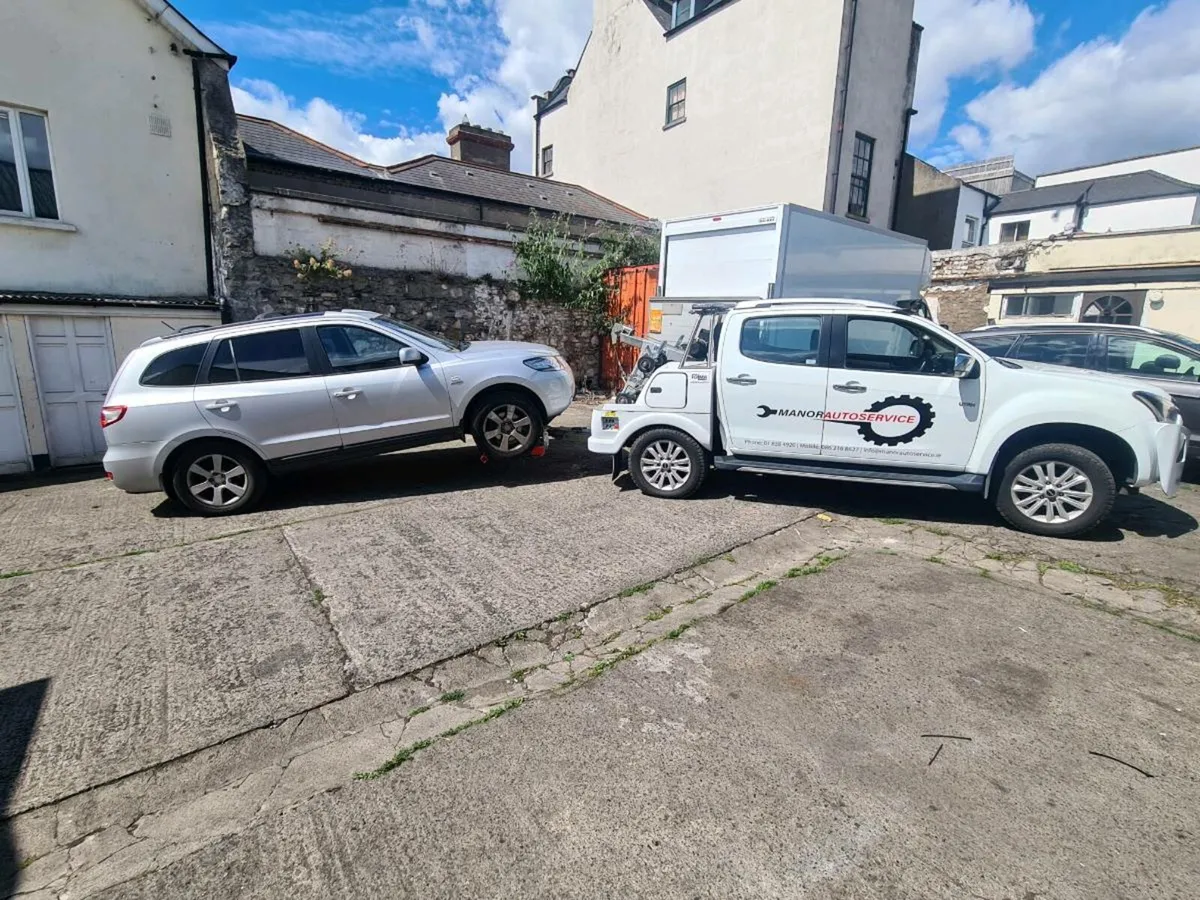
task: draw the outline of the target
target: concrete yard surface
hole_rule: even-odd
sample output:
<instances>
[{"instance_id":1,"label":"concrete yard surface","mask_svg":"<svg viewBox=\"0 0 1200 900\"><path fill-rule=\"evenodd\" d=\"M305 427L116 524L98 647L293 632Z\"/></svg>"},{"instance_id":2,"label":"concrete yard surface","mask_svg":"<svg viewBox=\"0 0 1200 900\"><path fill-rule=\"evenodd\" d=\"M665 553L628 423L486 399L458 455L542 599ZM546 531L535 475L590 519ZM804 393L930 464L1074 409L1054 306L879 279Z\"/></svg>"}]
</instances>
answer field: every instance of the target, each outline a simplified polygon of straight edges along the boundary
<instances>
[{"instance_id":1,"label":"concrete yard surface","mask_svg":"<svg viewBox=\"0 0 1200 900\"><path fill-rule=\"evenodd\" d=\"M1200 644L1142 624L1057 600L1045 588L1014 586L911 557L860 548L819 574L799 575L632 657L598 677L424 750L399 769L373 782L353 782L100 894L103 898L314 897L780 897L1191 898L1200 879Z\"/></svg>"}]
</instances>

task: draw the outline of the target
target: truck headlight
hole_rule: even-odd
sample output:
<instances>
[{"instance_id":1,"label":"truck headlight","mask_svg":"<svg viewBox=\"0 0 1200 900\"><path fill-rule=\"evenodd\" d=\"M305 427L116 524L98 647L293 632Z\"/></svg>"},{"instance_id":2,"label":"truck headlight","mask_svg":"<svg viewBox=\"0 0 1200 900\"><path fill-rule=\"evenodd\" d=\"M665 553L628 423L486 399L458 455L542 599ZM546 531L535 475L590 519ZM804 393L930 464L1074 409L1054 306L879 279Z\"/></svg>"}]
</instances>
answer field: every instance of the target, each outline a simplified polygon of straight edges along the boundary
<instances>
[{"instance_id":1,"label":"truck headlight","mask_svg":"<svg viewBox=\"0 0 1200 900\"><path fill-rule=\"evenodd\" d=\"M550 357L534 357L523 360L524 365L536 371L542 372L555 371L561 371L565 369L565 364L561 357L556 356Z\"/></svg>"},{"instance_id":2,"label":"truck headlight","mask_svg":"<svg viewBox=\"0 0 1200 900\"><path fill-rule=\"evenodd\" d=\"M1180 411L1172 402L1152 393L1141 391L1137 391L1132 395L1151 411L1157 422L1179 423L1182 419Z\"/></svg>"}]
</instances>

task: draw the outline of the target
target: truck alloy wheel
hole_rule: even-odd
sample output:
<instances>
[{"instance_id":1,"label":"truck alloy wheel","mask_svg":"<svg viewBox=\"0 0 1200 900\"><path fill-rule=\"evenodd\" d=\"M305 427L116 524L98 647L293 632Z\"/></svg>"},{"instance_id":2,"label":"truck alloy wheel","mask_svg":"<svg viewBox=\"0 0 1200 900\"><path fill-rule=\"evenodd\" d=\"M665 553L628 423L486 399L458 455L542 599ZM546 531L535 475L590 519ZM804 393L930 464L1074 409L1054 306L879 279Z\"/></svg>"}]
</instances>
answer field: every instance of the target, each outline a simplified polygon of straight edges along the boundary
<instances>
[{"instance_id":1,"label":"truck alloy wheel","mask_svg":"<svg viewBox=\"0 0 1200 900\"><path fill-rule=\"evenodd\" d=\"M629 471L634 481L643 492L652 496L667 498L682 498L694 494L706 477L709 460L700 445L686 433L669 428L659 428L645 433L634 442L630 452Z\"/></svg>"},{"instance_id":2,"label":"truck alloy wheel","mask_svg":"<svg viewBox=\"0 0 1200 900\"><path fill-rule=\"evenodd\" d=\"M1018 454L1007 466L996 490L995 503L998 510L1009 523L1020 530L1047 536L1070 537L1086 533L1107 516L1116 500L1116 480L1107 463L1095 453L1081 446L1060 443L1038 446Z\"/></svg>"}]
</instances>

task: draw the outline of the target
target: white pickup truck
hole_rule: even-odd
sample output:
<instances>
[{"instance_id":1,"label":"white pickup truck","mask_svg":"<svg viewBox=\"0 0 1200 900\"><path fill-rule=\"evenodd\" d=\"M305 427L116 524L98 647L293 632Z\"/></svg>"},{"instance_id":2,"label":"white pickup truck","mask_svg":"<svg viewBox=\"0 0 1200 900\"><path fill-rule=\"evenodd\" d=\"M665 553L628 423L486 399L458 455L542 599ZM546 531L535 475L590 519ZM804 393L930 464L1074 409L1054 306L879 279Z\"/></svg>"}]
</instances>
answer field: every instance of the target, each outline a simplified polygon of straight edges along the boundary
<instances>
[{"instance_id":1,"label":"white pickup truck","mask_svg":"<svg viewBox=\"0 0 1200 900\"><path fill-rule=\"evenodd\" d=\"M1043 535L1074 536L1091 529L1108 515L1118 490L1156 483L1171 497L1180 483L1189 436L1168 393L1123 378L989 357L944 328L883 302L808 299L755 301L695 306L698 318L689 343L670 354L645 355L620 400L593 411L589 450L614 457L614 477L626 468L643 493L678 499L696 493L711 468L959 490L984 495L1015 528Z\"/></svg>"}]
</instances>

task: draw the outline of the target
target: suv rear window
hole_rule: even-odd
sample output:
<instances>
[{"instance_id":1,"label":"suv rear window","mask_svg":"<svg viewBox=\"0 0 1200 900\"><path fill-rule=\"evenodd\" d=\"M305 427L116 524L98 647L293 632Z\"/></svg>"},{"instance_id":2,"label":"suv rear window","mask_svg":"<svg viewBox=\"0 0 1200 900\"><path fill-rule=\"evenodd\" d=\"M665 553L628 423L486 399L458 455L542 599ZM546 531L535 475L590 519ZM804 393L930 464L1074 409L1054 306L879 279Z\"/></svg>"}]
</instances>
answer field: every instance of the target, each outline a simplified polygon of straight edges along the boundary
<instances>
[{"instance_id":1,"label":"suv rear window","mask_svg":"<svg viewBox=\"0 0 1200 900\"><path fill-rule=\"evenodd\" d=\"M201 362L209 344L200 343L168 351L153 359L143 372L138 383L145 386L172 387L195 385Z\"/></svg>"},{"instance_id":2,"label":"suv rear window","mask_svg":"<svg viewBox=\"0 0 1200 900\"><path fill-rule=\"evenodd\" d=\"M247 335L221 341L209 369L209 383L247 382L305 377L311 373L301 333L298 329L286 329Z\"/></svg>"},{"instance_id":3,"label":"suv rear window","mask_svg":"<svg viewBox=\"0 0 1200 900\"><path fill-rule=\"evenodd\" d=\"M1016 349L1010 356L1017 359L1048 364L1081 368L1087 367L1089 349L1092 342L1091 333L1040 333L1025 335Z\"/></svg>"}]
</instances>

